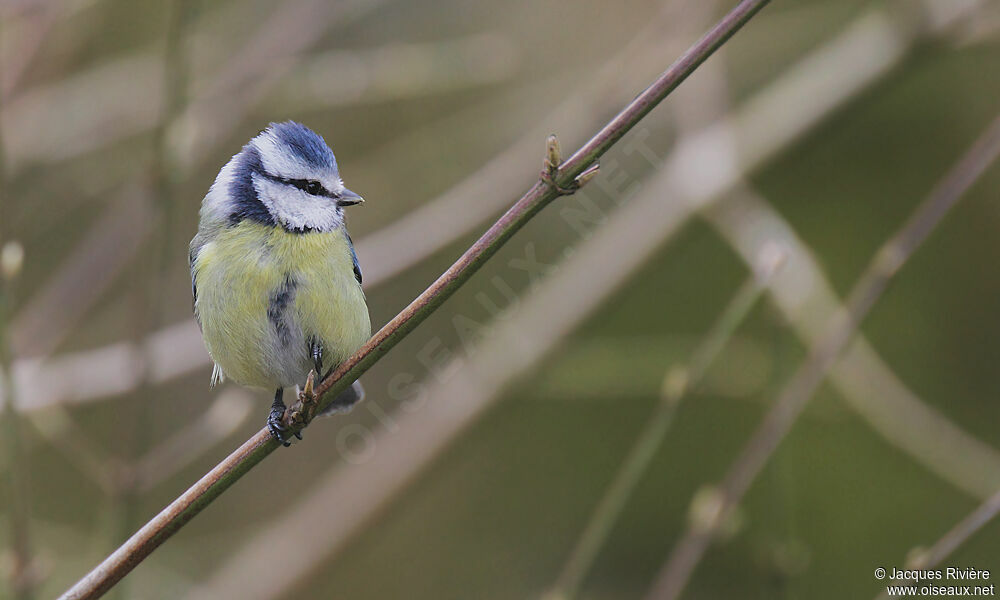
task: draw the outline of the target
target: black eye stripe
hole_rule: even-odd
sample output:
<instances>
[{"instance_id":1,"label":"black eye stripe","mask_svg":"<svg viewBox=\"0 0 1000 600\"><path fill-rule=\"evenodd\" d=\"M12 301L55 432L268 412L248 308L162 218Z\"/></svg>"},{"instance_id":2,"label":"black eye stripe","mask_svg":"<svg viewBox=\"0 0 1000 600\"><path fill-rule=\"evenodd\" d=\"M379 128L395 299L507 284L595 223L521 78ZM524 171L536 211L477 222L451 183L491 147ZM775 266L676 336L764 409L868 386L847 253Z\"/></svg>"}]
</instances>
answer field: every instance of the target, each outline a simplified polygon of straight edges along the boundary
<instances>
[{"instance_id":1,"label":"black eye stripe","mask_svg":"<svg viewBox=\"0 0 1000 600\"><path fill-rule=\"evenodd\" d=\"M325 189L318 181L312 180L287 178L273 175L267 173L263 173L264 176L273 181L293 186L300 190L312 195L334 198L339 196Z\"/></svg>"}]
</instances>

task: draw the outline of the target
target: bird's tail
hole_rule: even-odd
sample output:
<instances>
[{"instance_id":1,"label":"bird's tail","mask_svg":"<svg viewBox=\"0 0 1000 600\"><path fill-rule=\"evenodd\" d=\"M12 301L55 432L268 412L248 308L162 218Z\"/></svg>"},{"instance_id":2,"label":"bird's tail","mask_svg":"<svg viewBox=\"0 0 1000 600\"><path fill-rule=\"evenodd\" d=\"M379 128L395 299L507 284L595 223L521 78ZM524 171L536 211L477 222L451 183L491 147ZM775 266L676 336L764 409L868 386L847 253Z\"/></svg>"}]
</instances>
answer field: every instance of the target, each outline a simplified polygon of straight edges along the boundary
<instances>
[{"instance_id":1,"label":"bird's tail","mask_svg":"<svg viewBox=\"0 0 1000 600\"><path fill-rule=\"evenodd\" d=\"M329 416L348 412L358 403L363 400L365 396L365 392L363 387L359 381L355 381L351 386L339 394L336 398L325 410L318 414L318 416Z\"/></svg>"}]
</instances>

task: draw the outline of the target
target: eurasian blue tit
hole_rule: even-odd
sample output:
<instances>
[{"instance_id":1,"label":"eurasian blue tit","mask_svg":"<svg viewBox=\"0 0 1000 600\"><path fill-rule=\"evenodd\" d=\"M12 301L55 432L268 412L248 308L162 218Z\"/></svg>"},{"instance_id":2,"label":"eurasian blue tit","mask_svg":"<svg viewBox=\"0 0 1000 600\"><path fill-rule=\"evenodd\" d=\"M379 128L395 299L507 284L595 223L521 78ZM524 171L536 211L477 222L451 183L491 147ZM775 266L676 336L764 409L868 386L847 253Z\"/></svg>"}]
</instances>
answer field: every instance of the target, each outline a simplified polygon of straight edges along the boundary
<instances>
[{"instance_id":1,"label":"eurasian blue tit","mask_svg":"<svg viewBox=\"0 0 1000 600\"><path fill-rule=\"evenodd\" d=\"M333 152L319 135L302 125L291 121L271 125L242 148L221 170L201 204L199 231L191 242L189 255L195 315L214 366L211 381L212 386L226 378L247 386L277 390L266 424L274 437L287 446L287 430L281 422L284 412L283 389L303 383L311 369L323 376L356 351L370 337L370 321L362 285L362 273L344 219L344 207L363 203L362 197L344 187ZM334 401L326 413L350 409L364 394L357 382Z\"/></svg>"}]
</instances>

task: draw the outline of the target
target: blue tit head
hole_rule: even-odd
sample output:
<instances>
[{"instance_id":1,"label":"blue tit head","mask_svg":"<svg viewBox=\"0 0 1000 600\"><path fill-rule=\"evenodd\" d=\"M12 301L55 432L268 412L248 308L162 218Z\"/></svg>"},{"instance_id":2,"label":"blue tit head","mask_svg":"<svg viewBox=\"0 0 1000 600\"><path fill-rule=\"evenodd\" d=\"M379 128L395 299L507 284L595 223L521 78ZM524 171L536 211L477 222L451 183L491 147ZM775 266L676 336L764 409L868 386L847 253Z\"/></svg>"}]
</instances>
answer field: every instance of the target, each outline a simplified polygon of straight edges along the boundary
<instances>
[{"instance_id":1,"label":"blue tit head","mask_svg":"<svg viewBox=\"0 0 1000 600\"><path fill-rule=\"evenodd\" d=\"M333 153L321 136L299 123L289 121L281 123L273 123L253 139L223 167L202 204L202 223L234 225L246 220L283 228L290 232L330 231L343 226L343 207L364 202L359 195L345 188Z\"/></svg>"}]
</instances>

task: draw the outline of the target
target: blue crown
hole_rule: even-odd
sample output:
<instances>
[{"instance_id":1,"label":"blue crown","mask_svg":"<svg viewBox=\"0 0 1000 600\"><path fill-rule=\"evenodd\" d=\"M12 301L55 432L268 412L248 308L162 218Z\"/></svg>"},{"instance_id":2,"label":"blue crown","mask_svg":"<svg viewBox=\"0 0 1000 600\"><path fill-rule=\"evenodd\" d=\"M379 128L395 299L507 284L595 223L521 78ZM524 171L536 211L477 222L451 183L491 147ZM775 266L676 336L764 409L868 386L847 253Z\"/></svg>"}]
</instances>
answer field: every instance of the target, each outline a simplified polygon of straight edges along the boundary
<instances>
[{"instance_id":1,"label":"blue crown","mask_svg":"<svg viewBox=\"0 0 1000 600\"><path fill-rule=\"evenodd\" d=\"M288 121L280 123L271 123L268 129L273 135L308 165L318 168L337 168L334 154L325 142L322 137L303 125L293 121Z\"/></svg>"}]
</instances>

